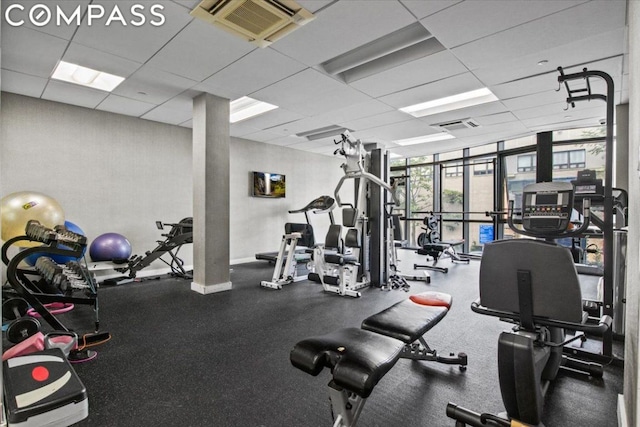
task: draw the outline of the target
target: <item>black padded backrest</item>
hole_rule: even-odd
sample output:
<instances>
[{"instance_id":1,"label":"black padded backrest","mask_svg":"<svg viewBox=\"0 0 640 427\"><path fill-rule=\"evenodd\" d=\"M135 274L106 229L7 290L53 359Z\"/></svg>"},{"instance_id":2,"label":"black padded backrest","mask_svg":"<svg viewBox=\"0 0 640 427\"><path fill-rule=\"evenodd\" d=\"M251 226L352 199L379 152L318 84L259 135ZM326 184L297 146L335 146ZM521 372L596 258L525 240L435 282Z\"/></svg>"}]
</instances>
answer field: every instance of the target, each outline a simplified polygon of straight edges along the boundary
<instances>
[{"instance_id":1,"label":"black padded backrest","mask_svg":"<svg viewBox=\"0 0 640 427\"><path fill-rule=\"evenodd\" d=\"M578 277L571 253L567 248L542 241L527 239L514 239L498 241L484 245L480 269L480 303L487 308L515 313L519 313L518 283L517 278L518 270L527 270L531 272L533 307L533 316L556 320L581 323L582 319L582 298Z\"/></svg>"},{"instance_id":2,"label":"black padded backrest","mask_svg":"<svg viewBox=\"0 0 640 427\"><path fill-rule=\"evenodd\" d=\"M301 237L302 238L298 239L297 246L309 247L310 248L315 245L315 240L314 235L313 228L310 224L298 223L285 223L285 234L290 234L294 232L298 232L301 233Z\"/></svg>"},{"instance_id":3,"label":"black padded backrest","mask_svg":"<svg viewBox=\"0 0 640 427\"><path fill-rule=\"evenodd\" d=\"M333 224L329 226L329 228L325 240L325 248L335 248L337 249L341 247L340 243L342 231L342 226L340 225Z\"/></svg>"},{"instance_id":4,"label":"black padded backrest","mask_svg":"<svg viewBox=\"0 0 640 427\"><path fill-rule=\"evenodd\" d=\"M354 227L356 224L357 214L357 210L354 208L343 208L342 212L343 224L346 227Z\"/></svg>"},{"instance_id":5,"label":"black padded backrest","mask_svg":"<svg viewBox=\"0 0 640 427\"><path fill-rule=\"evenodd\" d=\"M352 228L347 231L345 238L345 247L355 248L359 248L361 247L361 243L360 234L358 229L354 229Z\"/></svg>"}]
</instances>

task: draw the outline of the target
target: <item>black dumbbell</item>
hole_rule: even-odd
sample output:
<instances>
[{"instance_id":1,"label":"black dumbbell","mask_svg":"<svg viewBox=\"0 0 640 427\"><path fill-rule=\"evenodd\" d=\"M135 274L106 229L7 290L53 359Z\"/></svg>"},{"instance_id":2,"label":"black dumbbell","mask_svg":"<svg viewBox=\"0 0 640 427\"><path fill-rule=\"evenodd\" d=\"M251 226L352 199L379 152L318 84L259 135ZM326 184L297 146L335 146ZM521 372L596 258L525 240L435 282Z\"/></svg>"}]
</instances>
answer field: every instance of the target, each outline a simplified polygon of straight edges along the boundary
<instances>
[{"instance_id":1,"label":"black dumbbell","mask_svg":"<svg viewBox=\"0 0 640 427\"><path fill-rule=\"evenodd\" d=\"M39 321L33 317L25 316L28 309L28 305L27 301L21 298L12 298L3 302L2 307L2 313L4 318L12 321L9 325L6 332L7 339L14 344L21 342L38 332L41 326Z\"/></svg>"}]
</instances>

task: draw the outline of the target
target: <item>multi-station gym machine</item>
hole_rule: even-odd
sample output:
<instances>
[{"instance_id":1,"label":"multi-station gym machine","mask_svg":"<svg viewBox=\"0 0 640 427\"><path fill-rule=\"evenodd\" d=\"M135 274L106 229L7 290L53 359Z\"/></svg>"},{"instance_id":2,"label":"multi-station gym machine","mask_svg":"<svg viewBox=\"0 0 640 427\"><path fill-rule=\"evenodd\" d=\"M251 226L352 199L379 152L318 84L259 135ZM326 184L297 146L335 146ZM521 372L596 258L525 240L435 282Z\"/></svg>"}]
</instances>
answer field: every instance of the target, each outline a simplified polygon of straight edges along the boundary
<instances>
[{"instance_id":1,"label":"multi-station gym machine","mask_svg":"<svg viewBox=\"0 0 640 427\"><path fill-rule=\"evenodd\" d=\"M408 290L409 284L397 274L394 240L393 221L388 208L396 204L393 188L387 182L389 178L389 166L384 151L374 144L365 144L345 133L335 143L341 145L333 154L345 156L346 162L341 165L344 172L334 191L334 196L337 206L342 209L343 226L347 228L346 234L342 236L342 226L333 224L330 228L326 238L324 247L317 247L314 252L314 271L319 277L325 291L345 296L359 297L361 293L357 290L371 285L383 289L399 289ZM347 200L341 192L343 185L348 179L354 183L353 203Z\"/></svg>"}]
</instances>

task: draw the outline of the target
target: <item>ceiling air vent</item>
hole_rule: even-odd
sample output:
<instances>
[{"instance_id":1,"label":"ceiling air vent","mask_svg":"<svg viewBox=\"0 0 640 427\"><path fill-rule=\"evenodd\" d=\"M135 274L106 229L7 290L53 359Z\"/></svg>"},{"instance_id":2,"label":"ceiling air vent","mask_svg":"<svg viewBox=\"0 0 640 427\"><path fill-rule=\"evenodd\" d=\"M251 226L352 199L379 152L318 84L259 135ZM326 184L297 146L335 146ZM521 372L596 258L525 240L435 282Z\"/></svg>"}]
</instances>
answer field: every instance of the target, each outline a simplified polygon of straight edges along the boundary
<instances>
[{"instance_id":1,"label":"ceiling air vent","mask_svg":"<svg viewBox=\"0 0 640 427\"><path fill-rule=\"evenodd\" d=\"M191 11L191 15L204 21L215 25L260 47L266 47L287 34L314 19L315 16L292 0L204 0Z\"/></svg>"},{"instance_id":2,"label":"ceiling air vent","mask_svg":"<svg viewBox=\"0 0 640 427\"><path fill-rule=\"evenodd\" d=\"M430 125L433 127L442 130L450 131L454 131L466 129L471 129L475 128L480 127L480 124L476 121L472 119L463 119L459 120L451 121Z\"/></svg>"}]
</instances>

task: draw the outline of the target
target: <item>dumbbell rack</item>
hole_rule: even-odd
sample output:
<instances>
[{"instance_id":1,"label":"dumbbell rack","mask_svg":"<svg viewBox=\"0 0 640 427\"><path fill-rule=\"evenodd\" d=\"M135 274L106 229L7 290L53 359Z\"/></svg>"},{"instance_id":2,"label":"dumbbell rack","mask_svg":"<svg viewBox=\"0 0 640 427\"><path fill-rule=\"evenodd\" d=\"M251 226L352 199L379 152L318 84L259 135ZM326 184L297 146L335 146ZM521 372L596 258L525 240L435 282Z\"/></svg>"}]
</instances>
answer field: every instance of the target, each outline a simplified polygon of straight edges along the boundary
<instances>
[{"instance_id":1,"label":"dumbbell rack","mask_svg":"<svg viewBox=\"0 0 640 427\"><path fill-rule=\"evenodd\" d=\"M85 266L81 266L77 263L66 266L60 266L54 263L51 259L40 257L36 267L26 268L20 268L20 263L32 254L37 253L45 255L59 255L80 258L87 244L86 237L69 231L63 226L58 226L54 229L47 228L37 221L30 220L25 227L25 235L12 238L4 243L1 255L3 263L7 266L7 279L11 286L54 330L70 332L47 308L44 304L58 303L88 305L92 306L95 316L95 332L99 331L99 314L96 282ZM35 242L41 243L41 246L31 247L21 250L9 260L8 252L11 247L22 241ZM84 291L85 296L73 296L72 291L79 288ZM52 288L56 288L57 292L52 292ZM78 286L78 280L83 284Z\"/></svg>"}]
</instances>

